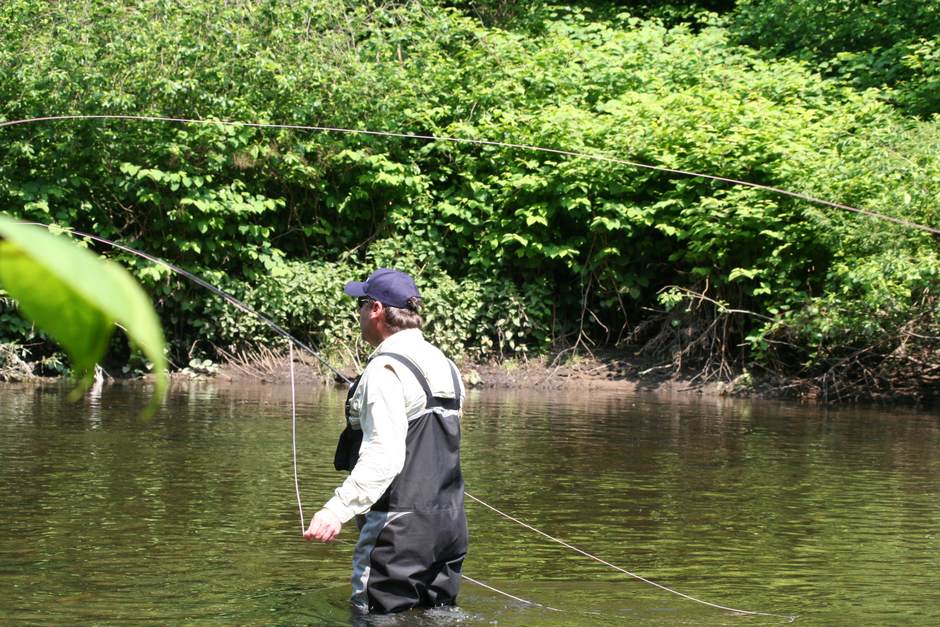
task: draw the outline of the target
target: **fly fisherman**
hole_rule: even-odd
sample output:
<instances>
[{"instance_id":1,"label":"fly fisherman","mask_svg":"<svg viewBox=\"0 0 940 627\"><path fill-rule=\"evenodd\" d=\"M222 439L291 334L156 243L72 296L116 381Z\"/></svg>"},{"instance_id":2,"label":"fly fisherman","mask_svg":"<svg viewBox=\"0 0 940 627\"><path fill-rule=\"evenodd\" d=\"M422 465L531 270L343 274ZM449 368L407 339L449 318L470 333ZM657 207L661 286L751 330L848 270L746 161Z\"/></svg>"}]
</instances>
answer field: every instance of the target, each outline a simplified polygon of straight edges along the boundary
<instances>
[{"instance_id":1,"label":"fly fisherman","mask_svg":"<svg viewBox=\"0 0 940 627\"><path fill-rule=\"evenodd\" d=\"M343 524L355 516L361 533L353 556L352 603L357 610L380 613L455 604L468 540L464 503L464 485L459 461L460 417L464 391L457 368L440 350L422 338L421 298L412 277L398 270L378 269L364 282L347 282L343 292L358 299L361 337L375 348L363 373L351 386L346 403L347 426L340 438L334 463L337 469L352 471L333 496L313 517L304 538L328 542L336 538Z\"/></svg>"}]
</instances>

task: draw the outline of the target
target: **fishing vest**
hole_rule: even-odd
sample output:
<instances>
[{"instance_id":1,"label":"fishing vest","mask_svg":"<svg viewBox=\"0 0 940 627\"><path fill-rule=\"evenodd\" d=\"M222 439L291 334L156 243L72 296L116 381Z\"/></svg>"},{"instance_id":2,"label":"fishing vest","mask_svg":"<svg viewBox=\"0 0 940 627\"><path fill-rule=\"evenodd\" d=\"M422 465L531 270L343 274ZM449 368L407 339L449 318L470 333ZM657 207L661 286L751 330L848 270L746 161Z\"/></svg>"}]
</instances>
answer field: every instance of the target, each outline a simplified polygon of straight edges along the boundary
<instances>
[{"instance_id":1,"label":"fishing vest","mask_svg":"<svg viewBox=\"0 0 940 627\"><path fill-rule=\"evenodd\" d=\"M459 375L453 363L448 360L454 387L454 398L433 397L427 379L415 363L405 355L389 352L376 355L391 358L408 368L422 387L426 398L424 407L414 416L409 416L406 440L406 458L402 469L371 509L373 511L431 510L462 508L464 487L459 458L460 430L459 414L462 403ZM352 384L347 395L345 413L347 424L339 439L334 457L334 467L338 470L352 471L358 459L363 436L361 428L354 427L351 422L351 402L361 380L361 374Z\"/></svg>"}]
</instances>

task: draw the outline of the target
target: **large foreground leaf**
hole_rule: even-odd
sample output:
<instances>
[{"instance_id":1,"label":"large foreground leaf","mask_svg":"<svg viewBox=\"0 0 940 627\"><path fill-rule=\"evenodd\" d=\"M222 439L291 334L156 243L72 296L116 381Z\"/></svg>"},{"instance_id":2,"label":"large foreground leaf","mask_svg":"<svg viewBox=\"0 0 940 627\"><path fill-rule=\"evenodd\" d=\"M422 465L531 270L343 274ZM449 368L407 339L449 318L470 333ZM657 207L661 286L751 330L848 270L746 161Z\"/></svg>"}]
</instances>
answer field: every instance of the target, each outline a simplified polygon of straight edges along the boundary
<instances>
[{"instance_id":1,"label":"large foreground leaf","mask_svg":"<svg viewBox=\"0 0 940 627\"><path fill-rule=\"evenodd\" d=\"M71 358L74 370L80 378L78 391L83 391L91 382L95 365L103 357L115 325L119 324L153 364L156 375L156 387L152 408L161 400L167 384L166 360L164 354L164 337L156 314L146 294L125 269L76 245L66 238L53 235L43 229L20 223L0 213L0 284L18 303L22 313L63 346Z\"/></svg>"}]
</instances>

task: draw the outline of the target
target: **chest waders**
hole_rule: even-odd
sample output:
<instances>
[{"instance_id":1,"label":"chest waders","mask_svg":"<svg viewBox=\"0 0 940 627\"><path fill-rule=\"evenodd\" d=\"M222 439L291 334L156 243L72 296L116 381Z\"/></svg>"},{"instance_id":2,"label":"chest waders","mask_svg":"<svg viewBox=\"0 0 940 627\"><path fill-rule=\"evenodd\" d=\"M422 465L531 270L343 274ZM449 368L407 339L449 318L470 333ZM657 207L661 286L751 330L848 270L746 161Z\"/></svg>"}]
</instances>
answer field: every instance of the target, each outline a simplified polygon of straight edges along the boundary
<instances>
[{"instance_id":1,"label":"chest waders","mask_svg":"<svg viewBox=\"0 0 940 627\"><path fill-rule=\"evenodd\" d=\"M380 613L395 612L417 607L429 607L455 604L458 591L462 566L467 550L468 533L464 507L464 484L459 461L460 427L459 414L461 404L459 374L450 362L456 398L433 397L426 378L412 360L395 352L376 355L392 358L409 369L421 385L427 398L425 406L416 416L409 417L404 466L382 496L365 515L356 517L361 532L353 557L352 602L357 608ZM346 406L347 427L340 437L334 461L335 469L352 471L358 458L362 437L362 430L350 422L351 402L359 383L358 378L349 389Z\"/></svg>"}]
</instances>

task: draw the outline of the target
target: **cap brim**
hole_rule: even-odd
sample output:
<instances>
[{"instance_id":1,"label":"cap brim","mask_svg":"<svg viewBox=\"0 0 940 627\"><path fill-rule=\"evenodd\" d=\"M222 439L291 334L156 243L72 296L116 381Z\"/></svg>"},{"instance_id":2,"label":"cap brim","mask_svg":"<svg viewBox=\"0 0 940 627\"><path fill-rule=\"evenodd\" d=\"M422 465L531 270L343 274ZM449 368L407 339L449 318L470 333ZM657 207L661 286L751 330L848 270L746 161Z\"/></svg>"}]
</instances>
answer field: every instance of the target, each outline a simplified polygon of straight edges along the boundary
<instances>
[{"instance_id":1,"label":"cap brim","mask_svg":"<svg viewBox=\"0 0 940 627\"><path fill-rule=\"evenodd\" d=\"M344 288L344 293L352 297L357 298L366 296L365 289L365 282L358 282L352 281L347 283Z\"/></svg>"}]
</instances>

